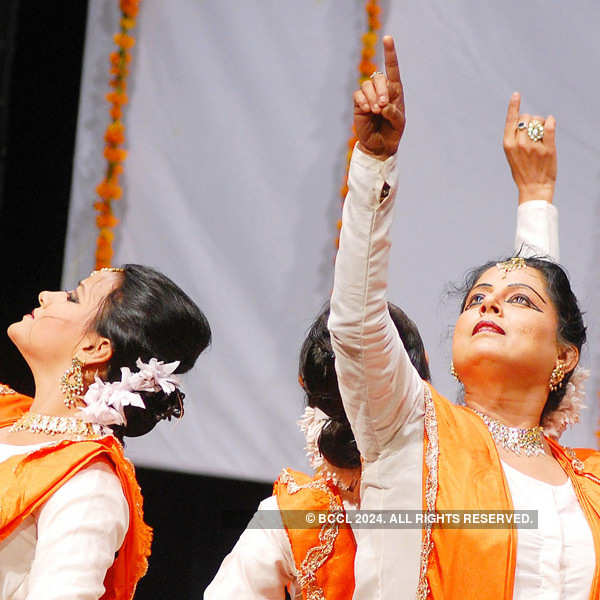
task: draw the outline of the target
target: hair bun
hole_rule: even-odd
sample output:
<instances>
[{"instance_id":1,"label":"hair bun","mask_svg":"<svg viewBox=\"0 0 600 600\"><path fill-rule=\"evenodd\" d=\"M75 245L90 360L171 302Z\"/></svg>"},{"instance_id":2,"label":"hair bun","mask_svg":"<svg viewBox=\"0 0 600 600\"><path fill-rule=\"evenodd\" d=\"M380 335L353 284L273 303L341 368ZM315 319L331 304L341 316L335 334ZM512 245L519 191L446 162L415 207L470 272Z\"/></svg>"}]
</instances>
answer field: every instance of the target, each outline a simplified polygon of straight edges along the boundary
<instances>
[{"instance_id":1,"label":"hair bun","mask_svg":"<svg viewBox=\"0 0 600 600\"><path fill-rule=\"evenodd\" d=\"M123 407L128 424L113 427L115 434L121 439L124 437L138 437L144 435L153 429L158 422L166 419L170 420L174 417L178 419L182 417L184 412L183 401L186 394L176 389L173 393L167 394L161 391L157 392L141 392L139 393L143 400L146 408L142 408L130 405Z\"/></svg>"},{"instance_id":2,"label":"hair bun","mask_svg":"<svg viewBox=\"0 0 600 600\"><path fill-rule=\"evenodd\" d=\"M318 441L319 450L325 459L335 467L344 468L353 468L361 466L361 459L349 421L344 417L335 417L329 419L322 428Z\"/></svg>"},{"instance_id":3,"label":"hair bun","mask_svg":"<svg viewBox=\"0 0 600 600\"><path fill-rule=\"evenodd\" d=\"M149 362L152 358L165 363L180 362L174 373L185 373L193 366L200 353L209 345L211 338L210 326L205 316L195 303L176 284L163 274L151 268L134 264L127 264L122 267L121 283L106 296L90 324L89 329L110 340L113 354L109 362L106 377L106 382L116 382L122 379L122 368L127 367L135 374L138 360ZM124 407L127 425L112 427L116 435L136 437L148 433L161 419L179 418L183 413L183 393L165 394L162 390L157 392L140 392L146 408Z\"/></svg>"}]
</instances>

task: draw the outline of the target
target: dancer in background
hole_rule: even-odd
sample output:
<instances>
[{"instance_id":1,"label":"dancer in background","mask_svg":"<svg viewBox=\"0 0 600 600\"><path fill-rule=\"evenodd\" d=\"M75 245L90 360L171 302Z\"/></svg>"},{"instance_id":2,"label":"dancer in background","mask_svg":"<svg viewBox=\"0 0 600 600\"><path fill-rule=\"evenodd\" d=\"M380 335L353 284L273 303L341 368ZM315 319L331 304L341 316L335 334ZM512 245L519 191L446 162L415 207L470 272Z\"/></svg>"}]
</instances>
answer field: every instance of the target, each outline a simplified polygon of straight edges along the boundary
<instances>
[{"instance_id":1,"label":"dancer in background","mask_svg":"<svg viewBox=\"0 0 600 600\"><path fill-rule=\"evenodd\" d=\"M322 593L324 597L351 600L354 590L353 567L356 549L353 532L347 528L339 528L334 546L323 550L326 554L319 567L312 570L307 554L327 545L319 540L320 529L294 529L288 518L293 510L326 511L332 506L339 511L359 509L360 455L340 396L329 332L326 325L329 314L328 308L320 313L311 327L300 352L299 377L306 395L308 406L299 424L306 437L306 448L314 474L310 475L284 468L274 487L274 495L262 501L253 519L223 563L204 595L205 600L236 596L255 600L280 599L286 586L292 598L307 598L312 593ZM514 177L522 191L518 208L515 251L546 255L558 261L558 213L552 203L552 196L532 185L537 179L541 146L536 145L528 153L517 147L507 147L507 157ZM388 302L389 315L413 366L424 381L431 381L423 343L416 326L401 309ZM553 148L552 163L556 166L556 152Z\"/></svg>"},{"instance_id":2,"label":"dancer in background","mask_svg":"<svg viewBox=\"0 0 600 600\"><path fill-rule=\"evenodd\" d=\"M403 91L392 38L383 38L387 76L379 72L355 94L355 124L359 140L350 168L348 197L345 204L329 324L342 399L362 456L361 509L396 510L422 508L429 511L530 509L538 512L538 529L449 529L425 526L423 531L395 531L359 530L355 567L356 587L354 598L359 600L404 597L487 600L562 597L579 600L599 597L600 501L600 452L568 450L543 434L542 426L558 434L570 423L577 422L579 406L573 393L573 377L586 336L581 313L565 272L554 262L536 258L513 257L506 261L485 263L469 276L453 339L453 370L464 386L466 407L452 405L419 377L409 360L388 316L386 294L392 212L396 191L395 154L405 126ZM554 119L518 115L518 95L512 95L503 139L508 156L533 155L538 164L528 185L521 188L520 171L510 162L524 203L532 190L551 197L555 181Z\"/></svg>"},{"instance_id":3,"label":"dancer in background","mask_svg":"<svg viewBox=\"0 0 600 600\"><path fill-rule=\"evenodd\" d=\"M193 301L167 277L148 267L128 264L118 269L104 269L83 280L73 292L40 292L39 307L8 328L8 334L30 366L36 384L34 399L18 395L5 385L0 388L0 599L5 600L92 600L103 599L128 600L133 597L137 582L146 572L152 532L143 520L142 498L131 463L123 457L122 437L147 434L160 420L183 415L183 394L175 373L187 372L210 341L211 334L208 321Z\"/></svg>"},{"instance_id":4,"label":"dancer in background","mask_svg":"<svg viewBox=\"0 0 600 600\"><path fill-rule=\"evenodd\" d=\"M316 473L311 476L285 468L274 486L274 495L262 501L257 512L229 555L225 558L215 578L205 591L204 600L214 600L238 595L243 598L280 600L286 586L292 598L307 598L307 594L320 590L326 581L325 598L351 598L354 587L352 575L355 549L354 537L351 528L340 528L335 537L335 545L329 548L320 537L320 528L293 529L289 521L295 510L333 510L341 512L359 509L360 455L344 410L338 386L327 322L330 313L328 307L317 316L301 348L299 366L299 379L306 394L308 406L300 425L306 436L309 459ZM430 375L422 340L416 326L401 309L389 303L390 316L416 368L422 377L429 379ZM326 554L318 569L305 557L309 549Z\"/></svg>"}]
</instances>

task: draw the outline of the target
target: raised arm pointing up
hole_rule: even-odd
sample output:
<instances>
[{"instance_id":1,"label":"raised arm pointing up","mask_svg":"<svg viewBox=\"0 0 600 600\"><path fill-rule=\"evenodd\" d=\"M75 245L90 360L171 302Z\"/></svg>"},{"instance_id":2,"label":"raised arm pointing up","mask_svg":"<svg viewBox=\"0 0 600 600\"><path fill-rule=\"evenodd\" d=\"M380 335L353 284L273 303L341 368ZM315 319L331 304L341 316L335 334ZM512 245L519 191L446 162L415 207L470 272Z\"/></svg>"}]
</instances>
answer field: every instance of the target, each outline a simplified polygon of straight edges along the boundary
<instances>
[{"instance_id":1,"label":"raised arm pointing up","mask_svg":"<svg viewBox=\"0 0 600 600\"><path fill-rule=\"evenodd\" d=\"M370 79L362 83L361 88L354 93L354 122L361 150L384 160L396 152L405 127L405 116L404 95L393 38L385 35L383 42L386 74L379 72L374 73Z\"/></svg>"}]
</instances>

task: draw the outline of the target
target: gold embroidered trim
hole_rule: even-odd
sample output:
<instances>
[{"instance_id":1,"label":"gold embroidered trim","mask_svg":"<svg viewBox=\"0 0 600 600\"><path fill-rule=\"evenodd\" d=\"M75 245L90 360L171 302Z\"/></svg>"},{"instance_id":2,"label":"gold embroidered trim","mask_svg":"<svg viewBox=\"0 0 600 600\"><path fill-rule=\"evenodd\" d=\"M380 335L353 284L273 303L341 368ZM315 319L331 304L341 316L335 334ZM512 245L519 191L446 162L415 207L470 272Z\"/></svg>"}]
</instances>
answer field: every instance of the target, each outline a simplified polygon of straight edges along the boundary
<instances>
[{"instance_id":1,"label":"gold embroidered trim","mask_svg":"<svg viewBox=\"0 0 600 600\"><path fill-rule=\"evenodd\" d=\"M16 392L8 386L3 384L0 384L0 395L7 395L16 394Z\"/></svg>"},{"instance_id":2,"label":"gold embroidered trim","mask_svg":"<svg viewBox=\"0 0 600 600\"><path fill-rule=\"evenodd\" d=\"M306 600L325 600L324 592L316 583L316 572L326 561L332 553L334 544L339 531L337 518L331 518L322 526L318 536L320 544L309 549L301 564L297 579L299 587L305 595ZM311 480L308 484L299 485L295 480L292 474L287 469L283 469L279 479L286 485L288 493L294 494L303 489L317 489L326 493L329 501L328 510L330 514L338 515L344 512L343 506L323 479Z\"/></svg>"},{"instance_id":3,"label":"gold embroidered trim","mask_svg":"<svg viewBox=\"0 0 600 600\"><path fill-rule=\"evenodd\" d=\"M427 444L425 452L425 461L428 471L425 488L425 501L427 513L435 513L438 488L438 471L439 443L437 422L433 400L429 388L425 384L424 389L424 401L425 411L424 424L427 437ZM425 528L422 544L420 560L420 575L417 590L417 600L426 600L430 593L427 575L430 555L434 545L432 539L432 519L428 519Z\"/></svg>"}]
</instances>

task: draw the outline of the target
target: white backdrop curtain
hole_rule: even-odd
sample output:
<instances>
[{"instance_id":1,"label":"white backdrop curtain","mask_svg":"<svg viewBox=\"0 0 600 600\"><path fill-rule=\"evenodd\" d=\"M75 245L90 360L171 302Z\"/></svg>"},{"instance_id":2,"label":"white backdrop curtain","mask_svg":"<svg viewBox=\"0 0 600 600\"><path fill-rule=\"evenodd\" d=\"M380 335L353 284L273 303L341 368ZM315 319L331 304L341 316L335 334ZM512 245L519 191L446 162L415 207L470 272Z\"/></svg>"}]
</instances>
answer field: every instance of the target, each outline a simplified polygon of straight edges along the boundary
<instances>
[{"instance_id":1,"label":"white backdrop curtain","mask_svg":"<svg viewBox=\"0 0 600 600\"><path fill-rule=\"evenodd\" d=\"M196 300L211 321L215 341L186 380L186 416L180 424L160 424L150 436L128 442L128 452L139 465L271 481L283 466L307 468L295 421L303 410L303 398L297 382L297 355L307 327L330 294L341 181L351 120L351 100L365 23L363 0L169 0L142 0L125 120L129 155L125 165L124 198L119 205L115 263L140 262L164 270ZM468 268L512 251L517 196L500 146L506 103L515 88L524 94L523 111L558 117L559 175L555 204L560 208L561 254L587 317L590 340L581 362L593 370L583 422L563 438L568 444L596 446L598 374L600 370L600 170L599 97L600 48L597 41L600 4L590 1L577 4L508 0L501 3L425 0L418 2L383 2L384 31L395 35L406 93L408 123L399 154L401 173L390 277L390 299L404 308L420 327L430 357L435 386L451 398L457 393L449 374L451 325L458 301L445 298L446 283L461 279ZM103 173L103 133L107 123L108 58L119 17L117 0L90 0L64 277L67 288L92 269L95 240L93 192Z\"/></svg>"}]
</instances>

